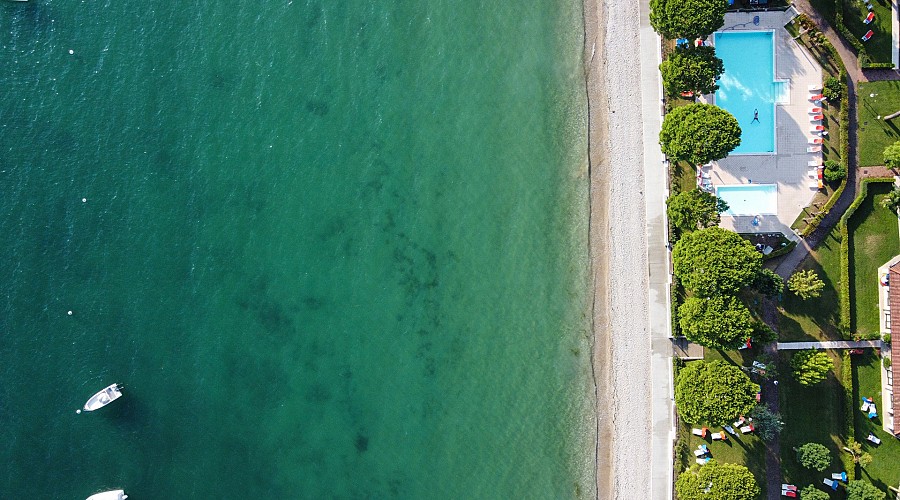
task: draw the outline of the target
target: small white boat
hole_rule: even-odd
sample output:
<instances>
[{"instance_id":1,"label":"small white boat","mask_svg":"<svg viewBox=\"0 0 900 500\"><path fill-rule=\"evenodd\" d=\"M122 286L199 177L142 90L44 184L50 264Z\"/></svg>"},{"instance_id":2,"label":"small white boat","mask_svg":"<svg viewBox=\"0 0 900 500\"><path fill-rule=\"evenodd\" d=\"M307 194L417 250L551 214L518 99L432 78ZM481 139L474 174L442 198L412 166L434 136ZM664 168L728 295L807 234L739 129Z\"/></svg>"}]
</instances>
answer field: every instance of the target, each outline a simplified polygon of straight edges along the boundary
<instances>
[{"instance_id":1,"label":"small white boat","mask_svg":"<svg viewBox=\"0 0 900 500\"><path fill-rule=\"evenodd\" d=\"M123 490L119 489L120 490L114 490L103 492L97 493L88 497L87 500L123 500L128 498L128 497Z\"/></svg>"},{"instance_id":2,"label":"small white boat","mask_svg":"<svg viewBox=\"0 0 900 500\"><path fill-rule=\"evenodd\" d=\"M84 411L93 411L103 407L122 396L121 388L116 382L93 395L85 404L83 408ZM80 409L75 413L81 413Z\"/></svg>"}]
</instances>

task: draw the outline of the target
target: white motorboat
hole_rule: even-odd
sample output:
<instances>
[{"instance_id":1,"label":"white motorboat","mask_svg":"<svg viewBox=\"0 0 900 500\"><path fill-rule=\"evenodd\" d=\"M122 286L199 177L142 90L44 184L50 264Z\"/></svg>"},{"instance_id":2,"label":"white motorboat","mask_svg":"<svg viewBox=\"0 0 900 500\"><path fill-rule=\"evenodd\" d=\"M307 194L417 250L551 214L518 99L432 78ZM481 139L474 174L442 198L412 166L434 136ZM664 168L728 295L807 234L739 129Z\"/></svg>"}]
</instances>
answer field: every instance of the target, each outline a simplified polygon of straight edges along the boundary
<instances>
[{"instance_id":1,"label":"white motorboat","mask_svg":"<svg viewBox=\"0 0 900 500\"><path fill-rule=\"evenodd\" d=\"M116 382L93 395L85 404L83 408L84 411L93 411L103 407L122 396L121 388ZM82 412L79 409L77 413Z\"/></svg>"},{"instance_id":2,"label":"white motorboat","mask_svg":"<svg viewBox=\"0 0 900 500\"><path fill-rule=\"evenodd\" d=\"M120 489L118 490L114 490L97 493L88 497L87 500L123 500L129 498L124 492L125 491Z\"/></svg>"}]
</instances>

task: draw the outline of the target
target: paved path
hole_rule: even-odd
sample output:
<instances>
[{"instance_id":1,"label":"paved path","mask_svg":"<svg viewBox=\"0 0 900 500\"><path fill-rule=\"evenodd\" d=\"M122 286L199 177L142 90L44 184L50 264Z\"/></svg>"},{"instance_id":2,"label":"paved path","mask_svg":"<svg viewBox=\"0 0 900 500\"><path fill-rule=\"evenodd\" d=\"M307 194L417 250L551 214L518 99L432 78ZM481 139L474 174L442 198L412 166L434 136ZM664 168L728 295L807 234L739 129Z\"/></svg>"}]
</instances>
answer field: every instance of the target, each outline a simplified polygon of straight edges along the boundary
<instances>
[{"instance_id":1,"label":"paved path","mask_svg":"<svg viewBox=\"0 0 900 500\"><path fill-rule=\"evenodd\" d=\"M782 483L780 445L780 436L776 434L772 440L767 443L765 459L767 472L766 479L767 498L772 500L781 499L780 487ZM772 412L780 412L780 406L777 382L773 379L767 379L761 382L762 401ZM778 313L776 305L771 299L763 299L762 318L767 325L777 332L778 328ZM778 359L777 350L775 343L768 343L763 349L765 354L774 360Z\"/></svg>"},{"instance_id":2,"label":"paved path","mask_svg":"<svg viewBox=\"0 0 900 500\"><path fill-rule=\"evenodd\" d=\"M777 343L777 350L825 349L846 349L869 348L882 348L882 340L869 340L867 341L837 341L815 342L799 342Z\"/></svg>"}]
</instances>

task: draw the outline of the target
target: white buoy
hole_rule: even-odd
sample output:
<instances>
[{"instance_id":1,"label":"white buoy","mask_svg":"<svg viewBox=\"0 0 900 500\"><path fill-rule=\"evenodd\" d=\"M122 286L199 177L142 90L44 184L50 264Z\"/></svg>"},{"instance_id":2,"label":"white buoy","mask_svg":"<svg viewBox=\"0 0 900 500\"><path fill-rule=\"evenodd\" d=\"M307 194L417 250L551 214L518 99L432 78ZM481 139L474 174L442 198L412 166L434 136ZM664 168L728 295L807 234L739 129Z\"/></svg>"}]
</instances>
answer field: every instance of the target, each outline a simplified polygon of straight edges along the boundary
<instances>
[{"instance_id":1,"label":"white buoy","mask_svg":"<svg viewBox=\"0 0 900 500\"><path fill-rule=\"evenodd\" d=\"M82 198L81 202L82 201L84 203L86 203L87 199L86 198Z\"/></svg>"},{"instance_id":2,"label":"white buoy","mask_svg":"<svg viewBox=\"0 0 900 500\"><path fill-rule=\"evenodd\" d=\"M69 310L68 312L67 310L67 315L71 316L73 315L73 311Z\"/></svg>"},{"instance_id":3,"label":"white buoy","mask_svg":"<svg viewBox=\"0 0 900 500\"><path fill-rule=\"evenodd\" d=\"M76 409L76 414L80 414L81 412L81 411L79 408L77 411Z\"/></svg>"},{"instance_id":4,"label":"white buoy","mask_svg":"<svg viewBox=\"0 0 900 500\"><path fill-rule=\"evenodd\" d=\"M74 53L74 50L70 49L69 49L68 53L71 55L75 54Z\"/></svg>"}]
</instances>

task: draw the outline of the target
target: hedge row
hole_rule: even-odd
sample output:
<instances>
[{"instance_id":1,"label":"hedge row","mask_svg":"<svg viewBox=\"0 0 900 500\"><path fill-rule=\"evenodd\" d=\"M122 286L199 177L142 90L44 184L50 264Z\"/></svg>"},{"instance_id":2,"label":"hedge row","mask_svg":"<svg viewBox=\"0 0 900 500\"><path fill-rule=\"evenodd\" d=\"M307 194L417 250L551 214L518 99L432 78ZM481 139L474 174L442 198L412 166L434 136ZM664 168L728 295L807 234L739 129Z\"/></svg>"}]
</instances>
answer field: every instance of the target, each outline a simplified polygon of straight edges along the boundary
<instances>
[{"instance_id":1,"label":"hedge row","mask_svg":"<svg viewBox=\"0 0 900 500\"><path fill-rule=\"evenodd\" d=\"M791 241L786 245L768 254L763 256L764 261L779 257L788 253L796 247L797 243L796 241Z\"/></svg>"},{"instance_id":2,"label":"hedge row","mask_svg":"<svg viewBox=\"0 0 900 500\"><path fill-rule=\"evenodd\" d=\"M839 223L840 239L840 257L841 275L839 291L840 299L840 311L838 329L845 339L851 339L851 325L850 314L851 308L849 260L850 262L848 220L855 212L867 197L868 185L874 182L895 182L892 177L862 179L860 190L856 198L841 218Z\"/></svg>"},{"instance_id":3,"label":"hedge row","mask_svg":"<svg viewBox=\"0 0 900 500\"><path fill-rule=\"evenodd\" d=\"M847 441L855 438L855 428L854 424L855 410L855 400L853 396L852 363L852 359L848 349L841 350L842 361L841 366L841 383L844 393L844 406L845 430L847 433ZM855 465L853 458L849 453L839 453L843 468L847 473L849 481L855 479Z\"/></svg>"}]
</instances>

